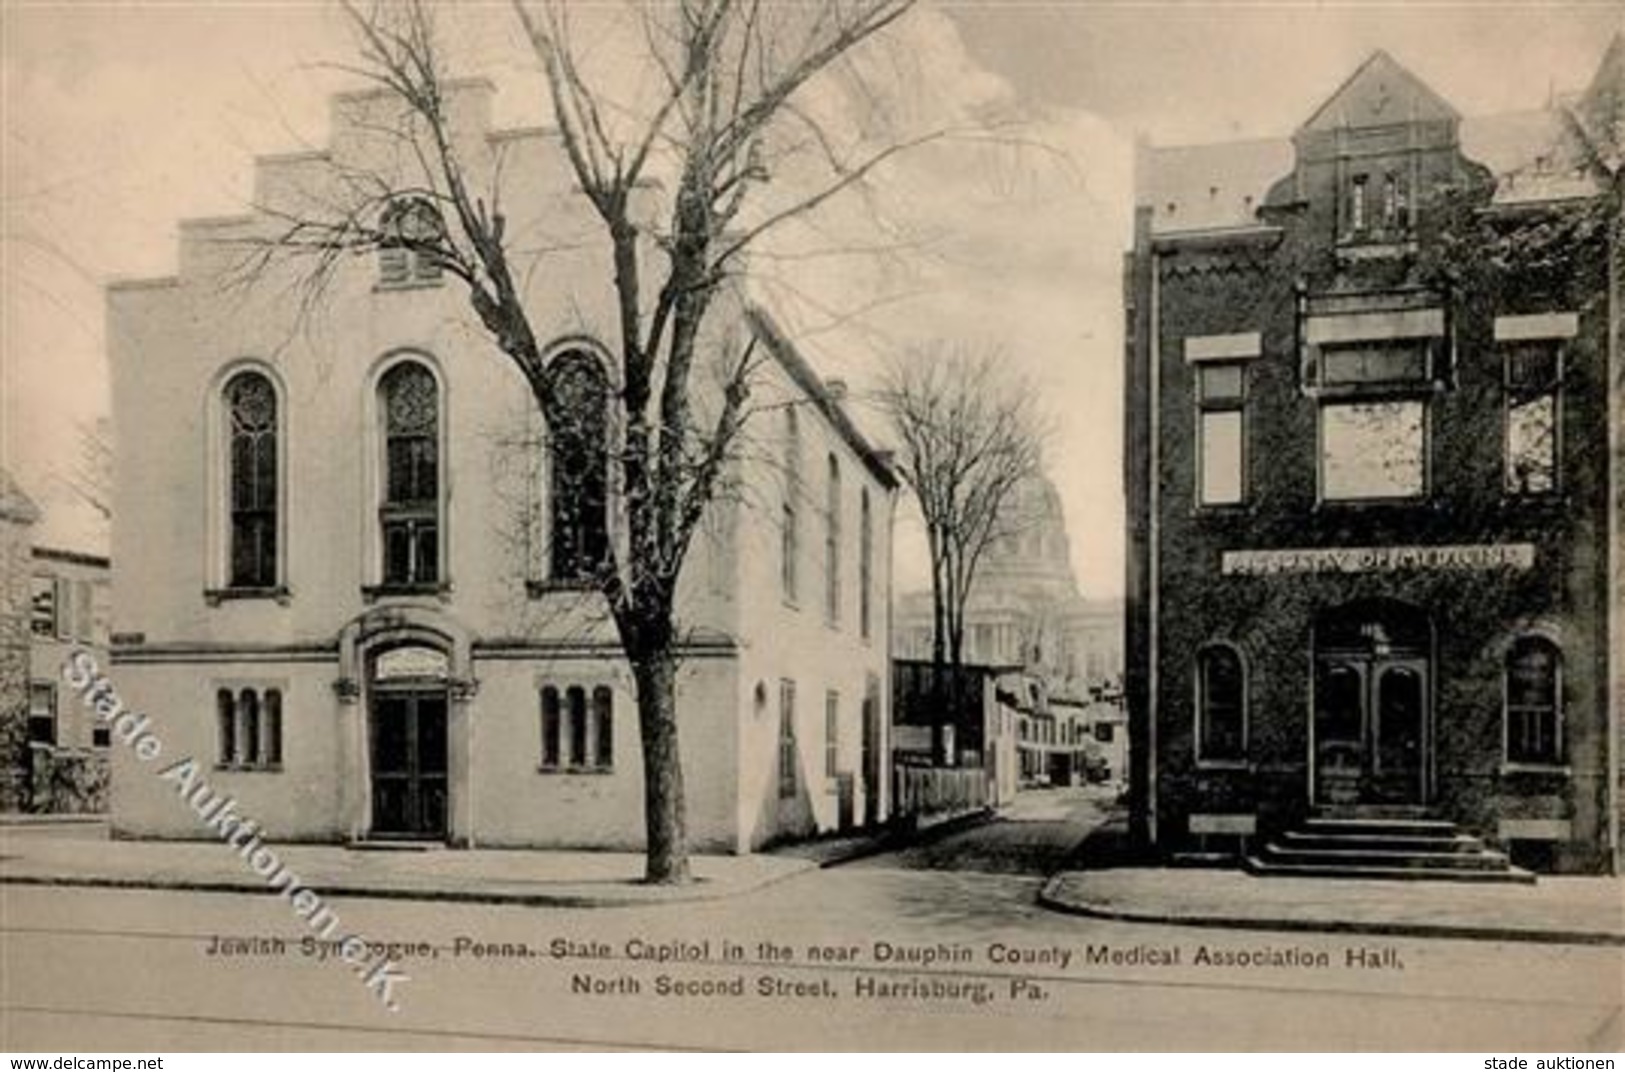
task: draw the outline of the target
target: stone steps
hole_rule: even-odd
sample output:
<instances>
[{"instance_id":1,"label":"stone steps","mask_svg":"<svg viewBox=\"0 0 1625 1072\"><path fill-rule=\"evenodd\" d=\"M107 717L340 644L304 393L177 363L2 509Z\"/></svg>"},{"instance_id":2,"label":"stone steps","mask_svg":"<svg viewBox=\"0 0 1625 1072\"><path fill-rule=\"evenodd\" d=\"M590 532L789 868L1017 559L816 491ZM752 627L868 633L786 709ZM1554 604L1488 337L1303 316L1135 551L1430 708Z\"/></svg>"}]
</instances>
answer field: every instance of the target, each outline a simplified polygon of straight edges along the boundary
<instances>
[{"instance_id":1,"label":"stone steps","mask_svg":"<svg viewBox=\"0 0 1625 1072\"><path fill-rule=\"evenodd\" d=\"M1316 815L1268 840L1244 861L1247 871L1260 876L1332 877L1470 882L1534 882L1534 875L1512 865L1506 854L1487 846L1482 839L1459 830L1453 822L1429 816L1420 810L1407 807Z\"/></svg>"}]
</instances>

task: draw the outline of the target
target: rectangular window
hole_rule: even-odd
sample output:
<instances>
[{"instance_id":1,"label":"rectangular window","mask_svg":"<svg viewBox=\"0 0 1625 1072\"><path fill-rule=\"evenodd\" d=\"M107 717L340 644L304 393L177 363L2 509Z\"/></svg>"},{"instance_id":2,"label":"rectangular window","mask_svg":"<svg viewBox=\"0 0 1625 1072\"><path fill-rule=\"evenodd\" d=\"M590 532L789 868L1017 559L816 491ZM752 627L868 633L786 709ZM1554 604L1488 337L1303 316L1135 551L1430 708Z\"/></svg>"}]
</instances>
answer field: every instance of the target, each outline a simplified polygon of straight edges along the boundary
<instances>
[{"instance_id":1,"label":"rectangular window","mask_svg":"<svg viewBox=\"0 0 1625 1072\"><path fill-rule=\"evenodd\" d=\"M548 686L541 691L541 766L545 769L558 769L561 765L561 741L562 735L560 701L558 690Z\"/></svg>"},{"instance_id":2,"label":"rectangular window","mask_svg":"<svg viewBox=\"0 0 1625 1072\"><path fill-rule=\"evenodd\" d=\"M54 638L57 634L58 611L57 588L54 578L47 575L34 575L31 580L31 608L30 627L33 635L46 638Z\"/></svg>"},{"instance_id":3,"label":"rectangular window","mask_svg":"<svg viewBox=\"0 0 1625 1072\"><path fill-rule=\"evenodd\" d=\"M86 642L93 642L93 611L92 588L90 581L81 580L73 582L74 618L72 633L76 639Z\"/></svg>"},{"instance_id":4,"label":"rectangular window","mask_svg":"<svg viewBox=\"0 0 1625 1072\"><path fill-rule=\"evenodd\" d=\"M1398 172L1388 172L1384 180L1383 209L1383 229L1391 235L1398 235L1408 230L1410 225L1408 200L1404 178Z\"/></svg>"},{"instance_id":5,"label":"rectangular window","mask_svg":"<svg viewBox=\"0 0 1625 1072\"><path fill-rule=\"evenodd\" d=\"M1400 339L1368 342L1328 344L1320 348L1320 383L1327 387L1370 387L1408 385L1421 387L1427 384L1430 376L1429 361L1432 344L1429 339Z\"/></svg>"},{"instance_id":6,"label":"rectangular window","mask_svg":"<svg viewBox=\"0 0 1625 1072\"><path fill-rule=\"evenodd\" d=\"M1104 743L1111 743L1113 739L1113 734L1114 728L1112 723L1096 723L1093 728L1095 740Z\"/></svg>"},{"instance_id":7,"label":"rectangular window","mask_svg":"<svg viewBox=\"0 0 1625 1072\"><path fill-rule=\"evenodd\" d=\"M825 774L827 778L835 778L838 770L839 714L839 699L837 691L831 690L826 693L825 716Z\"/></svg>"},{"instance_id":8,"label":"rectangular window","mask_svg":"<svg viewBox=\"0 0 1625 1072\"><path fill-rule=\"evenodd\" d=\"M1320 465L1321 497L1329 501L1346 501L1420 498L1427 492L1427 404L1419 400L1396 400L1392 401L1323 403L1320 407Z\"/></svg>"},{"instance_id":9,"label":"rectangular window","mask_svg":"<svg viewBox=\"0 0 1625 1072\"><path fill-rule=\"evenodd\" d=\"M1367 198L1368 176L1362 174L1354 176L1351 184L1349 208L1349 228L1351 232L1359 233L1364 231L1367 225Z\"/></svg>"},{"instance_id":10,"label":"rectangular window","mask_svg":"<svg viewBox=\"0 0 1625 1072\"><path fill-rule=\"evenodd\" d=\"M795 729L795 682L788 680L780 680L780 703L778 765L778 790L781 799L795 798L798 791L798 754Z\"/></svg>"},{"instance_id":11,"label":"rectangular window","mask_svg":"<svg viewBox=\"0 0 1625 1072\"><path fill-rule=\"evenodd\" d=\"M412 256L405 247L398 245L383 245L379 251L379 270L380 282L387 285L404 283L410 278L411 270L410 261Z\"/></svg>"},{"instance_id":12,"label":"rectangular window","mask_svg":"<svg viewBox=\"0 0 1625 1072\"><path fill-rule=\"evenodd\" d=\"M1245 500L1245 365L1238 363L1201 364L1196 368L1199 430L1198 453L1199 503L1204 506L1236 505Z\"/></svg>"},{"instance_id":13,"label":"rectangular window","mask_svg":"<svg viewBox=\"0 0 1625 1072\"><path fill-rule=\"evenodd\" d=\"M1515 495L1536 495L1557 491L1560 418L1561 343L1556 340L1537 340L1505 346L1504 367L1505 425L1505 491Z\"/></svg>"},{"instance_id":14,"label":"rectangular window","mask_svg":"<svg viewBox=\"0 0 1625 1072\"><path fill-rule=\"evenodd\" d=\"M217 761L221 767L255 770L279 770L282 760L282 692L281 688L243 687L234 689L222 687L216 692Z\"/></svg>"},{"instance_id":15,"label":"rectangular window","mask_svg":"<svg viewBox=\"0 0 1625 1072\"><path fill-rule=\"evenodd\" d=\"M561 688L549 685L540 690L540 769L549 772L606 771L612 769L614 753L613 720L613 696L610 688L603 685L590 690L580 686Z\"/></svg>"},{"instance_id":16,"label":"rectangular window","mask_svg":"<svg viewBox=\"0 0 1625 1072\"><path fill-rule=\"evenodd\" d=\"M595 766L602 771L613 768L614 747L613 742L613 701L611 689L601 686L593 691L592 704Z\"/></svg>"},{"instance_id":17,"label":"rectangular window","mask_svg":"<svg viewBox=\"0 0 1625 1072\"><path fill-rule=\"evenodd\" d=\"M29 690L29 705L28 738L30 742L53 745L57 744L57 697L55 684L51 682L31 682Z\"/></svg>"}]
</instances>

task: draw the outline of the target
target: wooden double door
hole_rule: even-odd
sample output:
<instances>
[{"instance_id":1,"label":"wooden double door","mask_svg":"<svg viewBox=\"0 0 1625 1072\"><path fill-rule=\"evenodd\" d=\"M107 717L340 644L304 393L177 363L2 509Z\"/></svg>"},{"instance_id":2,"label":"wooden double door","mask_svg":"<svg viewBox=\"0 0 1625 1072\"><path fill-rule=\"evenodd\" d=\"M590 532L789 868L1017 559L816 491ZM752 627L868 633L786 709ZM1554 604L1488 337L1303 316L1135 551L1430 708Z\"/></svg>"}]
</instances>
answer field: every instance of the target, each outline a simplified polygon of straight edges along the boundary
<instances>
[{"instance_id":1,"label":"wooden double door","mask_svg":"<svg viewBox=\"0 0 1625 1072\"><path fill-rule=\"evenodd\" d=\"M1315 803L1329 806L1379 804L1412 805L1425 803L1427 762L1430 749L1430 669L1428 660L1419 654L1324 653L1317 657L1314 711Z\"/></svg>"},{"instance_id":2,"label":"wooden double door","mask_svg":"<svg viewBox=\"0 0 1625 1072\"><path fill-rule=\"evenodd\" d=\"M389 690L376 691L371 702L370 749L372 808L372 833L374 837L442 840L448 831L448 747L447 698L444 690Z\"/></svg>"}]
</instances>

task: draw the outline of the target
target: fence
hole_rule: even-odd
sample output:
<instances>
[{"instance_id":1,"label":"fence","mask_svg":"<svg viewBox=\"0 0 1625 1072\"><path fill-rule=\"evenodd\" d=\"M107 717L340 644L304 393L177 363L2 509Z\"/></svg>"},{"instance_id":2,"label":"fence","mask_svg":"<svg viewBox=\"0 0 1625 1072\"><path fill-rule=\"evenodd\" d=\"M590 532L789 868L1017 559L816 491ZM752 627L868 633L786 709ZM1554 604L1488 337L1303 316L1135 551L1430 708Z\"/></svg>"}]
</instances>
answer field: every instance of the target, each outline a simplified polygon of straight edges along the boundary
<instances>
[{"instance_id":1,"label":"fence","mask_svg":"<svg viewBox=\"0 0 1625 1072\"><path fill-rule=\"evenodd\" d=\"M980 768L948 768L899 765L893 767L893 797L895 814L902 816L921 816L974 811L987 807L987 773Z\"/></svg>"}]
</instances>

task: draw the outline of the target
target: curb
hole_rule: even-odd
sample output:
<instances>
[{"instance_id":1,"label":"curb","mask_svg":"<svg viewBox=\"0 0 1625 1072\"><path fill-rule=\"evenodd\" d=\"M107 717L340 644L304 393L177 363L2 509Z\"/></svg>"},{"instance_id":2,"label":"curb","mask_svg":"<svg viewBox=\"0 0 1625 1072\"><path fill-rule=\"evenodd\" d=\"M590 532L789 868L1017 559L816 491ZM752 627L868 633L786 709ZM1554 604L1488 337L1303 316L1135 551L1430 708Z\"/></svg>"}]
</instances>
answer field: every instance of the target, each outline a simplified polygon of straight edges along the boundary
<instances>
[{"instance_id":1,"label":"curb","mask_svg":"<svg viewBox=\"0 0 1625 1072\"><path fill-rule=\"evenodd\" d=\"M681 887L648 887L628 882L628 888L661 892L646 896L619 898L570 893L528 893L470 889L423 889L309 883L307 887L326 898L340 898L518 906L526 907L625 908L723 900L768 887L816 868L810 861L805 866L783 869L754 882L729 887L706 879ZM0 885L241 894L278 897L281 893L260 883L231 879L193 879L150 876L46 875L0 874Z\"/></svg>"},{"instance_id":2,"label":"curb","mask_svg":"<svg viewBox=\"0 0 1625 1072\"><path fill-rule=\"evenodd\" d=\"M1625 946L1625 934L1557 929L1524 929L1465 924L1276 918L1255 918L1200 914L1176 914L1103 907L1058 896L1056 891L1066 877L1061 873L1048 878L1037 895L1038 905L1064 914L1122 922L1236 930L1267 930L1303 933L1356 934L1397 937L1472 940L1487 940L1595 946Z\"/></svg>"},{"instance_id":3,"label":"curb","mask_svg":"<svg viewBox=\"0 0 1625 1072\"><path fill-rule=\"evenodd\" d=\"M111 820L106 813L8 813L0 815L0 828L64 825L93 825L107 823Z\"/></svg>"},{"instance_id":4,"label":"curb","mask_svg":"<svg viewBox=\"0 0 1625 1072\"><path fill-rule=\"evenodd\" d=\"M816 866L820 869L827 869L890 852L925 844L932 840L978 826L996 818L995 810L989 808L952 817L927 826L892 831L875 838L866 844L855 846L848 852L819 861Z\"/></svg>"}]
</instances>

